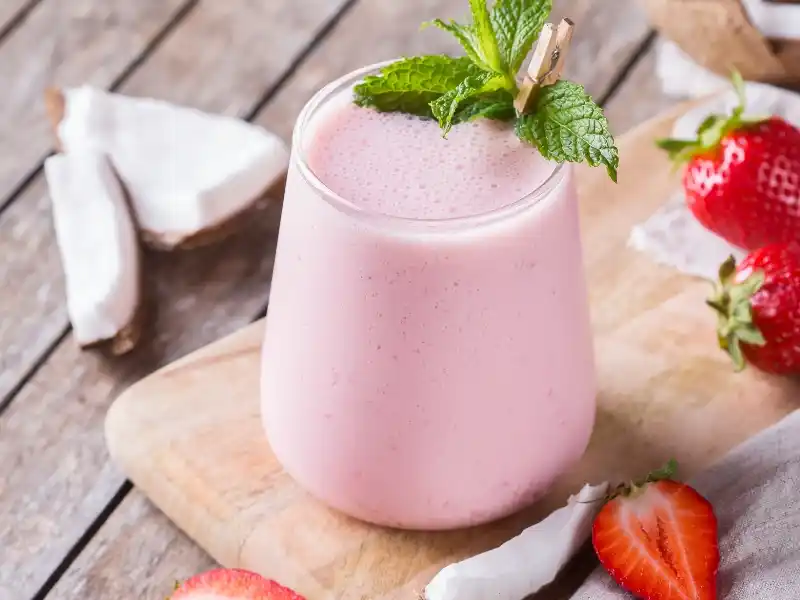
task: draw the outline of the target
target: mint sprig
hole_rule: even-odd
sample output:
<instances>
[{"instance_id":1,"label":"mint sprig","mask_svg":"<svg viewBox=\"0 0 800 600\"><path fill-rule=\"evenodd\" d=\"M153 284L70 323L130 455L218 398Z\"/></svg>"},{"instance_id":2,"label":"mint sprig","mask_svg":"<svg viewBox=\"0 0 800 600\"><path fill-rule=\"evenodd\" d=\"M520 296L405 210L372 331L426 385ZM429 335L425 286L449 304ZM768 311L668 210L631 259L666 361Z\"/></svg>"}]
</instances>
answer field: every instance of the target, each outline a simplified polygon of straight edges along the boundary
<instances>
[{"instance_id":1,"label":"mint sprig","mask_svg":"<svg viewBox=\"0 0 800 600\"><path fill-rule=\"evenodd\" d=\"M402 59L385 67L376 75L368 76L354 88L355 102L361 106L392 112L402 112L437 120L445 136L455 124L481 118L514 122L517 135L524 141L536 147L544 157L557 162L585 162L592 166L604 166L612 180L616 181L619 157L603 111L579 85L564 80L540 89L530 110L521 115L514 107L514 98L518 95L517 73L543 28L552 9L552 0L495 0L490 11L486 0L470 0L472 22L465 24L437 19L429 23L454 35L467 54L461 58L433 55Z\"/></svg>"}]
</instances>

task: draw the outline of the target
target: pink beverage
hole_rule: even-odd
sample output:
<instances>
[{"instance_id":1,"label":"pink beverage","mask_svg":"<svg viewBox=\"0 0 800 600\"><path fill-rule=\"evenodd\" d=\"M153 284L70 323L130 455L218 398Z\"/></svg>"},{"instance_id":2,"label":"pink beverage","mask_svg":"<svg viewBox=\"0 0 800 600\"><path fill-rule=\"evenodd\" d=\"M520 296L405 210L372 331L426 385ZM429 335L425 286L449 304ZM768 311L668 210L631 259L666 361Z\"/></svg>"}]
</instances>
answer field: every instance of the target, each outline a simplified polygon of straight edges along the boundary
<instances>
[{"instance_id":1,"label":"pink beverage","mask_svg":"<svg viewBox=\"0 0 800 600\"><path fill-rule=\"evenodd\" d=\"M484 120L455 126L445 140L436 122L396 113L381 113L353 105L351 88L375 66L343 78L320 91L305 108L296 124L263 351L262 410L267 436L277 457L299 484L328 505L363 520L406 529L449 529L491 521L529 505L584 453L593 425L595 410L595 372L579 233L578 209L571 168L548 163L530 146L519 141L507 124Z\"/></svg>"}]
</instances>

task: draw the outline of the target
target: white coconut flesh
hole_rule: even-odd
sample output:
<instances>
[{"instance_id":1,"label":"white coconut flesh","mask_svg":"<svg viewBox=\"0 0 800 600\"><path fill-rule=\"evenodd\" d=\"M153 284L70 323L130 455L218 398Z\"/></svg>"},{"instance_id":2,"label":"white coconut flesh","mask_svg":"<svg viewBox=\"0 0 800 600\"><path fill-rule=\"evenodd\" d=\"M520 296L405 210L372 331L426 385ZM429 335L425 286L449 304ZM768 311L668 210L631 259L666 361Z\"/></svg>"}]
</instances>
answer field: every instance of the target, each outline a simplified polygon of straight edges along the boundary
<instances>
[{"instance_id":1,"label":"white coconut flesh","mask_svg":"<svg viewBox=\"0 0 800 600\"><path fill-rule=\"evenodd\" d=\"M83 346L111 339L133 322L140 301L139 254L134 223L121 186L107 158L98 152L86 149L47 158L44 167L51 198L56 237L65 275L68 311L76 340Z\"/></svg>"},{"instance_id":2,"label":"white coconut flesh","mask_svg":"<svg viewBox=\"0 0 800 600\"><path fill-rule=\"evenodd\" d=\"M280 138L262 128L235 118L211 114L157 100L128 97L84 86L79 88L65 90L65 112L57 132L65 153L88 148L107 154L128 192L140 227L164 246L179 245L183 240L222 224L251 205L285 174L289 160L289 150Z\"/></svg>"}]
</instances>

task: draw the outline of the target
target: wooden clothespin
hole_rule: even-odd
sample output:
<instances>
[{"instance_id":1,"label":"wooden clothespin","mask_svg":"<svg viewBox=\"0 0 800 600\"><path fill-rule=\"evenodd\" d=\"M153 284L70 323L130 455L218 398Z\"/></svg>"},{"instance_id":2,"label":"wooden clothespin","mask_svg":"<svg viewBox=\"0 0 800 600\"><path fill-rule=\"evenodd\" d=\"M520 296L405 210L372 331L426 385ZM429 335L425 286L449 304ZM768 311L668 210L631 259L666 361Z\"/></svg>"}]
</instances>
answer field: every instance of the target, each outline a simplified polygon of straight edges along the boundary
<instances>
[{"instance_id":1,"label":"wooden clothespin","mask_svg":"<svg viewBox=\"0 0 800 600\"><path fill-rule=\"evenodd\" d=\"M555 32L553 25L549 23L545 24L538 40L534 54L529 64L518 94L514 103L516 109L521 114L529 111L536 99L538 92L542 87L556 83L561 78L574 29L574 23L568 19L563 19Z\"/></svg>"}]
</instances>

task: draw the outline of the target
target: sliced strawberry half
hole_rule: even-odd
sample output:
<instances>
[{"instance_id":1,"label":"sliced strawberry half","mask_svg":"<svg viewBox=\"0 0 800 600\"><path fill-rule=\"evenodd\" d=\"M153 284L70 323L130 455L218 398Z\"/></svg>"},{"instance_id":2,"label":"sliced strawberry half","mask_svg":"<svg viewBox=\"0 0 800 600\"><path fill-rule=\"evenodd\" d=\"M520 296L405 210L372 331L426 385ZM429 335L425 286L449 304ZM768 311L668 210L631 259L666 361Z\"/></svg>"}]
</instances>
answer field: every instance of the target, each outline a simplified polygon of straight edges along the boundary
<instances>
[{"instance_id":1,"label":"sliced strawberry half","mask_svg":"<svg viewBox=\"0 0 800 600\"><path fill-rule=\"evenodd\" d=\"M716 600L716 578L719 565L717 522L711 504L690 486L670 479L672 468L650 476L642 482L619 486L614 495L600 511L593 524L592 541L600 562L619 585L642 600Z\"/></svg>"},{"instance_id":2,"label":"sliced strawberry half","mask_svg":"<svg viewBox=\"0 0 800 600\"><path fill-rule=\"evenodd\" d=\"M240 569L216 569L194 576L179 585L169 600L226 600L230 599L245 600L305 600L302 596L272 580L267 579L256 573Z\"/></svg>"}]
</instances>

